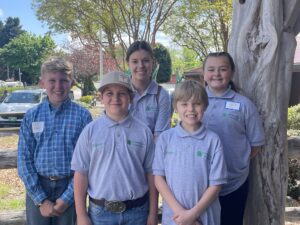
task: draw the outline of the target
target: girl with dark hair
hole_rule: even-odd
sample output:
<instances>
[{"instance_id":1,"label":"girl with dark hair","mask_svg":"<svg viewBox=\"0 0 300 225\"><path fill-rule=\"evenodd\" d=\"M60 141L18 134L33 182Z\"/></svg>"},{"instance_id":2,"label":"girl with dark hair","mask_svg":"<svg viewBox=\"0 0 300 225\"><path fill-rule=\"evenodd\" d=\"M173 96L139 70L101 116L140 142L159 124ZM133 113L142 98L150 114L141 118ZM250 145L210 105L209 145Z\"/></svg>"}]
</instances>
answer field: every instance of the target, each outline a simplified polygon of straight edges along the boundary
<instances>
[{"instance_id":1,"label":"girl with dark hair","mask_svg":"<svg viewBox=\"0 0 300 225\"><path fill-rule=\"evenodd\" d=\"M248 193L248 180L250 160L256 155L265 141L264 132L261 120L255 105L247 98L236 92L232 79L234 74L235 68L234 62L229 53L225 52L209 53L204 62L203 68L204 74L204 79L206 83L206 89L209 100L209 105L203 117L203 122L207 128L218 134L222 142L224 149L224 155L228 170L228 183L223 185L220 193L221 213L221 225L242 225L244 212Z\"/></svg>"}]
</instances>

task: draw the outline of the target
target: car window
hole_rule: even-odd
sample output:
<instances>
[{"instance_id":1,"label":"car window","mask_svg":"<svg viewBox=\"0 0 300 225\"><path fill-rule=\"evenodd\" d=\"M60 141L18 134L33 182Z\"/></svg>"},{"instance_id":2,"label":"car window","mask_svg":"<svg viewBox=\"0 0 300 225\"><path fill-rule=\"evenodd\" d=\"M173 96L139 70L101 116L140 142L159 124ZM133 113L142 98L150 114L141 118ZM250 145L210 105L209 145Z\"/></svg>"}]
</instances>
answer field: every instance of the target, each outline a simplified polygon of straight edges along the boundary
<instances>
[{"instance_id":1,"label":"car window","mask_svg":"<svg viewBox=\"0 0 300 225\"><path fill-rule=\"evenodd\" d=\"M39 103L40 101L41 96L40 93L23 93L19 92L14 93L13 91L4 101L6 103Z\"/></svg>"}]
</instances>

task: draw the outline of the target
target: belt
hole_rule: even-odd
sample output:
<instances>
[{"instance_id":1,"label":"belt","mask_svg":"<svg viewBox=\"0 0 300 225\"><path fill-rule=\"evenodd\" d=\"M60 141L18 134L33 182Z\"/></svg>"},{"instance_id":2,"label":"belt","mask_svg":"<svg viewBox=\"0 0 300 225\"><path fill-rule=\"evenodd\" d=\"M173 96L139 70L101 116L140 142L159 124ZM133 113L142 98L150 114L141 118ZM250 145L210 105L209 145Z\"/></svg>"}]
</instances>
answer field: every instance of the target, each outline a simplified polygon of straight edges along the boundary
<instances>
[{"instance_id":1,"label":"belt","mask_svg":"<svg viewBox=\"0 0 300 225\"><path fill-rule=\"evenodd\" d=\"M145 195L139 198L133 200L119 201L108 201L104 199L102 199L100 200L89 197L89 200L93 203L99 206L104 207L108 210L114 213L121 213L125 211L142 205L146 203L148 199L148 191Z\"/></svg>"},{"instance_id":2,"label":"belt","mask_svg":"<svg viewBox=\"0 0 300 225\"><path fill-rule=\"evenodd\" d=\"M40 177L51 180L52 181L56 181L60 180L67 179L71 178L71 176L47 176L39 175Z\"/></svg>"}]
</instances>

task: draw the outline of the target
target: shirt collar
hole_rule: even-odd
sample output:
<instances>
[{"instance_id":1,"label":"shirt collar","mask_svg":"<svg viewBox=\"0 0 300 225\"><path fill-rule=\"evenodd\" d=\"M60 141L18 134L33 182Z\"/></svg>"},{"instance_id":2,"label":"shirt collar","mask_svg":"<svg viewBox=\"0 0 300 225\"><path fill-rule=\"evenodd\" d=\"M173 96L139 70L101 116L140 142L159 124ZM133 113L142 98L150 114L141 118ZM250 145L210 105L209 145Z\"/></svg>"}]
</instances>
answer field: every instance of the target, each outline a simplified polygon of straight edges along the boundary
<instances>
[{"instance_id":1,"label":"shirt collar","mask_svg":"<svg viewBox=\"0 0 300 225\"><path fill-rule=\"evenodd\" d=\"M153 95L157 94L158 90L158 84L153 80L152 79L146 90L144 91L143 95L149 94L153 94ZM137 90L133 87L134 92L137 92Z\"/></svg>"},{"instance_id":2,"label":"shirt collar","mask_svg":"<svg viewBox=\"0 0 300 225\"><path fill-rule=\"evenodd\" d=\"M206 86L206 90L209 98L218 98L231 99L235 96L236 92L231 89L231 84L225 92L224 92L222 96L217 96L210 90L208 86Z\"/></svg>"},{"instance_id":3,"label":"shirt collar","mask_svg":"<svg viewBox=\"0 0 300 225\"><path fill-rule=\"evenodd\" d=\"M128 116L121 121L117 122L113 120L108 116L107 115L104 110L103 115L103 117L105 125L109 127L118 126L120 125L124 127L130 127L130 126L132 122L132 117L130 113L129 112Z\"/></svg>"},{"instance_id":4,"label":"shirt collar","mask_svg":"<svg viewBox=\"0 0 300 225\"><path fill-rule=\"evenodd\" d=\"M203 124L201 124L200 128L194 132L192 133L187 132L187 131L182 128L181 123L178 123L176 127L175 126L175 130L178 136L183 138L186 137L192 137L196 139L199 139L200 140L204 138L206 133L206 130Z\"/></svg>"},{"instance_id":5,"label":"shirt collar","mask_svg":"<svg viewBox=\"0 0 300 225\"><path fill-rule=\"evenodd\" d=\"M51 111L61 111L68 107L71 103L71 99L69 98L65 99L63 103L57 108L54 107L49 101L48 96L44 101L48 106Z\"/></svg>"}]
</instances>

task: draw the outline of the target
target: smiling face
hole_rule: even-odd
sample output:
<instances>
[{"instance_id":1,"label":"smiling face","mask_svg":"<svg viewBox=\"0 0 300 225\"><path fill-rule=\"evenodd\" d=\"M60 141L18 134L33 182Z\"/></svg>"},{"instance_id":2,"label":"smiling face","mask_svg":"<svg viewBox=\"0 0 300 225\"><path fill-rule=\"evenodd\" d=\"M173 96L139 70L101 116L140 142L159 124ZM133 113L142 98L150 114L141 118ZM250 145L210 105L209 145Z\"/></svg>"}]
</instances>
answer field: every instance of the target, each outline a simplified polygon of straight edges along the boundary
<instances>
[{"instance_id":1,"label":"smiling face","mask_svg":"<svg viewBox=\"0 0 300 225\"><path fill-rule=\"evenodd\" d=\"M46 90L48 97L49 101L53 106L57 107L61 105L68 97L69 96L69 92L74 82L69 76L61 72L48 72L44 74L43 74L40 81L40 86Z\"/></svg>"},{"instance_id":2,"label":"smiling face","mask_svg":"<svg viewBox=\"0 0 300 225\"><path fill-rule=\"evenodd\" d=\"M206 59L204 69L204 79L212 92L217 95L221 95L228 89L229 83L232 80L234 72L230 64L229 59L225 56L210 56Z\"/></svg>"},{"instance_id":3,"label":"smiling face","mask_svg":"<svg viewBox=\"0 0 300 225\"><path fill-rule=\"evenodd\" d=\"M114 84L109 84L102 92L100 98L101 102L104 106L106 114L112 119L117 122L123 120L128 114L128 107L131 101L131 99L130 94L128 89L122 86Z\"/></svg>"},{"instance_id":4,"label":"smiling face","mask_svg":"<svg viewBox=\"0 0 300 225\"><path fill-rule=\"evenodd\" d=\"M189 132L193 132L197 130L201 125L201 120L206 107L205 107L203 103L199 101L195 101L194 98L192 98L186 101L182 100L176 102L175 110L178 112L179 117L181 120L181 124L184 129Z\"/></svg>"},{"instance_id":5,"label":"smiling face","mask_svg":"<svg viewBox=\"0 0 300 225\"><path fill-rule=\"evenodd\" d=\"M141 82L141 81L149 83L151 81L151 77L153 69L153 59L150 53L144 49L140 49L140 50L135 51L129 56L128 61L127 63L132 75L132 83L135 84L135 82Z\"/></svg>"}]
</instances>

